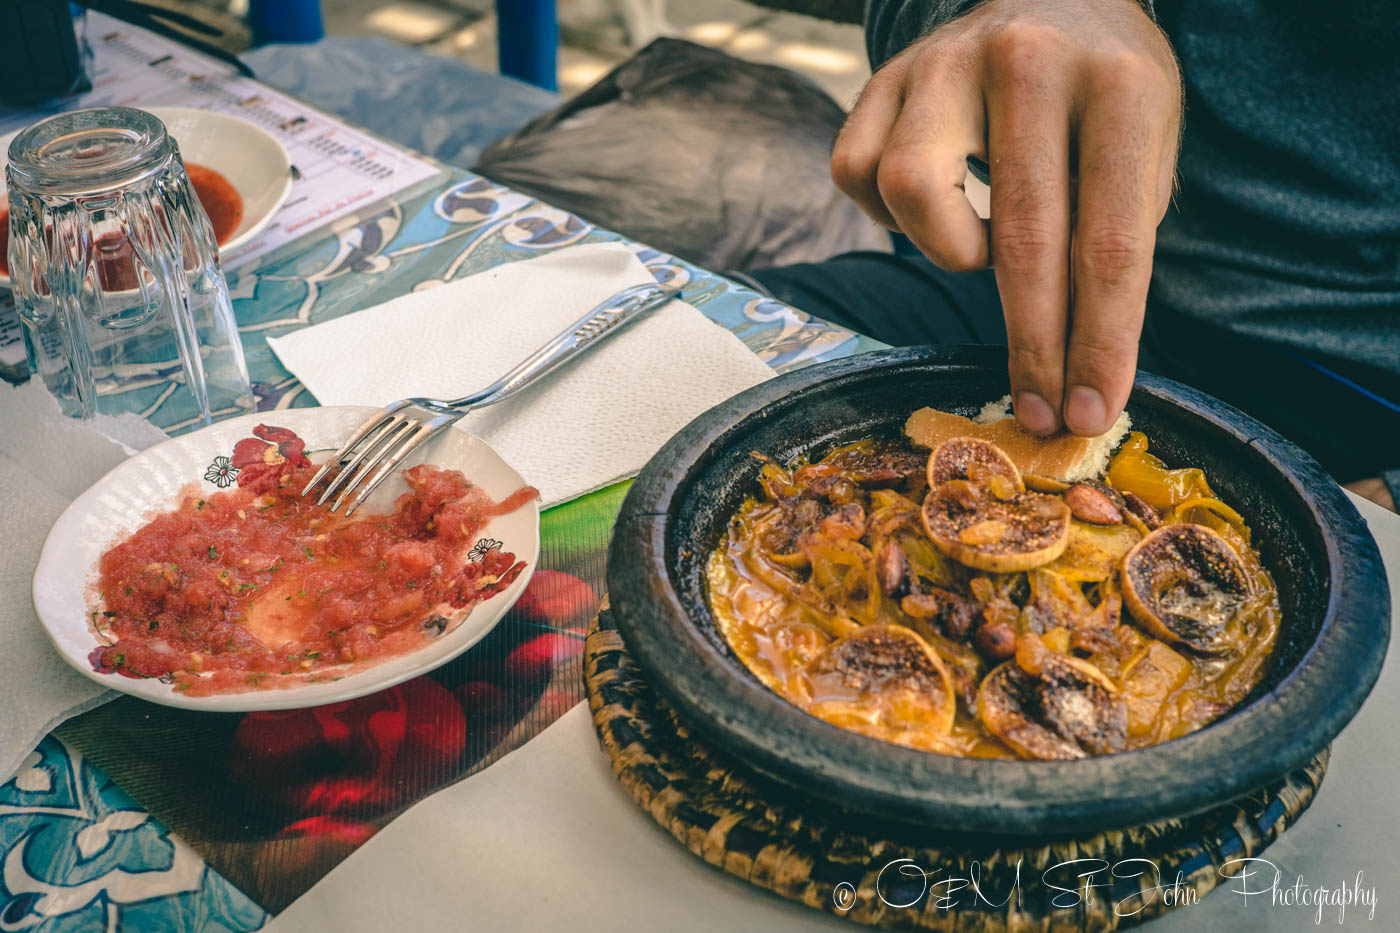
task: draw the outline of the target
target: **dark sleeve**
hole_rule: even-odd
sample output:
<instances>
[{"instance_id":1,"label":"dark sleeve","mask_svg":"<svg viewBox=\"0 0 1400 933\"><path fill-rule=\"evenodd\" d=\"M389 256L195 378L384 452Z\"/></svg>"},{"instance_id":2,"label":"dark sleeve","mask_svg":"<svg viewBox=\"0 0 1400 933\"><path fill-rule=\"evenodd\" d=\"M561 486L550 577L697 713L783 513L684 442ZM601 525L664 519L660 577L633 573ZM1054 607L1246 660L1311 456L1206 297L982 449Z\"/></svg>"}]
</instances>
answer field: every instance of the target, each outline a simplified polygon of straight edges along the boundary
<instances>
[{"instance_id":1,"label":"dark sleeve","mask_svg":"<svg viewBox=\"0 0 1400 933\"><path fill-rule=\"evenodd\" d=\"M876 69L917 39L936 27L954 18L974 6L980 0L865 0L864 18L866 45L872 68Z\"/></svg>"}]
</instances>

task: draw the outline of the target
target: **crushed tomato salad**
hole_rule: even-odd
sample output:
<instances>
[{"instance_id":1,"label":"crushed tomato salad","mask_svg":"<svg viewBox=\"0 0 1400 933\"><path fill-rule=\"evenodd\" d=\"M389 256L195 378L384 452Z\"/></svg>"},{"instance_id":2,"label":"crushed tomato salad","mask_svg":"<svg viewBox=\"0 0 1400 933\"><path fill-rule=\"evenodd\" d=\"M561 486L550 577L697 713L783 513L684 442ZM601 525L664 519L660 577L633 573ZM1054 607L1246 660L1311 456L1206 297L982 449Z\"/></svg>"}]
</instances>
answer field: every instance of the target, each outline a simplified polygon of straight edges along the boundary
<instances>
[{"instance_id":1,"label":"crushed tomato salad","mask_svg":"<svg viewBox=\"0 0 1400 933\"><path fill-rule=\"evenodd\" d=\"M285 429L261 425L235 448L232 464L239 469L238 488L206 496L188 490L178 507L157 516L105 552L99 562L99 608L92 612L93 626L104 643L90 655L95 669L143 678L163 678L188 695L207 695L339 679L351 664L360 665L411 652L445 632L464 609L508 587L526 566L497 542L477 537L492 518L512 512L539 495L527 485L498 503L458 471L422 465L402 471L409 488L389 514L345 518L299 495L314 471L299 437Z\"/></svg>"}]
</instances>

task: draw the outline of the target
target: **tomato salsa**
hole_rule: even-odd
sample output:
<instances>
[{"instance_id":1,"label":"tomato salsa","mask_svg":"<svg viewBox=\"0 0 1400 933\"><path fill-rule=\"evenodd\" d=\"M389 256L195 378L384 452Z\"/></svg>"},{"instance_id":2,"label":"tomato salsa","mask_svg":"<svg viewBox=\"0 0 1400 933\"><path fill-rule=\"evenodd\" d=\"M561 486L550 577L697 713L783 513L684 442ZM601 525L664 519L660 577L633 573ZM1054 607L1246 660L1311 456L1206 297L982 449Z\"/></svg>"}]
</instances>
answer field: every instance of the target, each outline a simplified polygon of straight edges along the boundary
<instances>
[{"instance_id":1,"label":"tomato salsa","mask_svg":"<svg viewBox=\"0 0 1400 933\"><path fill-rule=\"evenodd\" d=\"M498 503L459 472L423 465L402 471L409 488L389 514L345 518L298 495L314 471L300 438L286 429L261 425L234 449L232 466L238 469L237 488L207 495L188 489L178 507L159 515L102 554L99 566L99 608L92 613L93 626L104 643L91 654L95 669L134 677L166 679L187 695L209 695L338 679L355 666L412 652L451 627L464 609L508 587L526 566L497 542L477 538L491 518L511 512L539 495L527 485Z\"/></svg>"}]
</instances>

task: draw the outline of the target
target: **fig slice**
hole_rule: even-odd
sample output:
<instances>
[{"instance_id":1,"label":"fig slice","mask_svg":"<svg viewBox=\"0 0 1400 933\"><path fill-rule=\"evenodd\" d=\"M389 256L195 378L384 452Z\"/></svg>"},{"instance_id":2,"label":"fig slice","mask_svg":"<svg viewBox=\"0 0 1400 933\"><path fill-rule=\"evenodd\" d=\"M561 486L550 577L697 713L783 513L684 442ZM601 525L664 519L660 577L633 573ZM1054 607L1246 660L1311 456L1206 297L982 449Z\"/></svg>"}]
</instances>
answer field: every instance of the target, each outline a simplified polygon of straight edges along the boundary
<instances>
[{"instance_id":1,"label":"fig slice","mask_svg":"<svg viewBox=\"0 0 1400 933\"><path fill-rule=\"evenodd\" d=\"M806 666L805 672L811 687L813 701L809 711L828 722L897 743L902 732L941 736L951 731L956 710L954 681L942 659L922 637L907 627L894 624L870 625L832 643Z\"/></svg>"},{"instance_id":2,"label":"fig slice","mask_svg":"<svg viewBox=\"0 0 1400 933\"><path fill-rule=\"evenodd\" d=\"M1062 499L1052 496L1020 490L1003 499L988 487L965 480L946 481L928 493L921 509L921 517L926 533L940 552L965 566L992 572L1012 572L1032 569L1054 560L1064 552L1068 542L1071 512Z\"/></svg>"},{"instance_id":3,"label":"fig slice","mask_svg":"<svg viewBox=\"0 0 1400 933\"><path fill-rule=\"evenodd\" d=\"M1126 746L1127 709L1114 684L1091 663L1052 651L1035 635L1023 635L1017 642L1015 658L998 666L984 678L978 694L978 716L985 727L1021 757L1030 759L1067 760L1120 751Z\"/></svg>"},{"instance_id":4,"label":"fig slice","mask_svg":"<svg viewBox=\"0 0 1400 933\"><path fill-rule=\"evenodd\" d=\"M1195 524L1180 523L1163 526L1144 537L1124 558L1121 574L1124 605L1141 629L1169 644L1183 646L1201 655L1216 655L1228 652L1227 625L1252 593L1249 578L1237 553L1217 532Z\"/></svg>"},{"instance_id":5,"label":"fig slice","mask_svg":"<svg viewBox=\"0 0 1400 933\"><path fill-rule=\"evenodd\" d=\"M942 442L929 456L927 470L929 488L935 488L947 481L957 479L984 482L992 476L1003 476L1010 480L1016 490L1025 490L1025 484L1018 468L1008 455L993 443L973 437L955 437Z\"/></svg>"}]
</instances>

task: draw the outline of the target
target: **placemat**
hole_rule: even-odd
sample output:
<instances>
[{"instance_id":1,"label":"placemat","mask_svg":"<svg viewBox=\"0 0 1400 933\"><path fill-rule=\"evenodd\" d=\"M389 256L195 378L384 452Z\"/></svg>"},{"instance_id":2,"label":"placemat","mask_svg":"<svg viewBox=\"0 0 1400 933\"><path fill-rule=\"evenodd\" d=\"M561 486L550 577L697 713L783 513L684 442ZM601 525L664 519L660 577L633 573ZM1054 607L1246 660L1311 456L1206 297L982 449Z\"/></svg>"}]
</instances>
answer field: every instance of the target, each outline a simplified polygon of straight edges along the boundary
<instances>
[{"instance_id":1,"label":"placemat","mask_svg":"<svg viewBox=\"0 0 1400 933\"><path fill-rule=\"evenodd\" d=\"M859 828L861 816L814 800L758 774L707 744L645 683L613 623L605 601L589 627L584 654L584 685L599 741L627 795L685 847L711 865L793 901L867 925L950 931L1108 931L1125 928L1193 903L1230 877L1221 870L1228 862L1256 857L1301 815L1312 801L1326 771L1330 747L1282 780L1205 813L1072 839L995 844L955 835L885 828L877 833Z\"/></svg>"}]
</instances>

